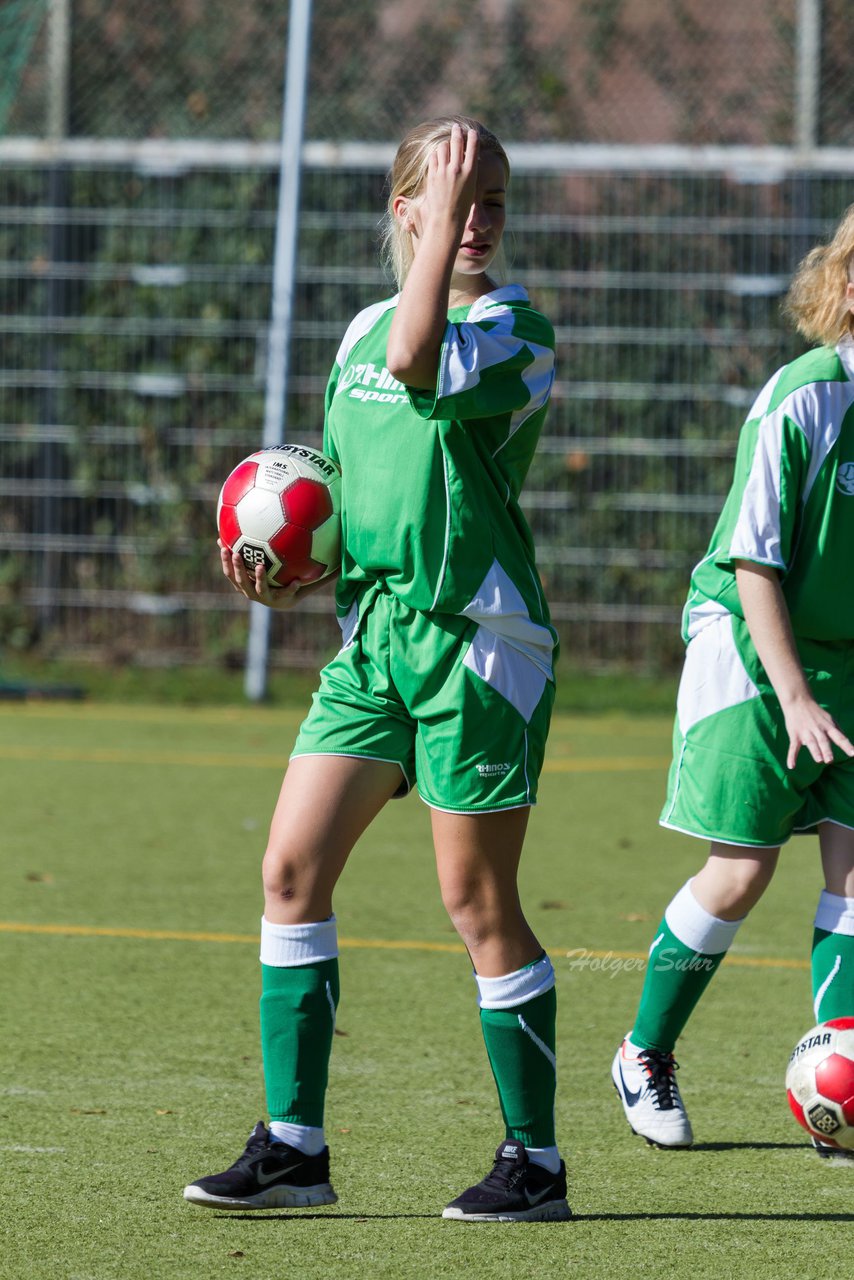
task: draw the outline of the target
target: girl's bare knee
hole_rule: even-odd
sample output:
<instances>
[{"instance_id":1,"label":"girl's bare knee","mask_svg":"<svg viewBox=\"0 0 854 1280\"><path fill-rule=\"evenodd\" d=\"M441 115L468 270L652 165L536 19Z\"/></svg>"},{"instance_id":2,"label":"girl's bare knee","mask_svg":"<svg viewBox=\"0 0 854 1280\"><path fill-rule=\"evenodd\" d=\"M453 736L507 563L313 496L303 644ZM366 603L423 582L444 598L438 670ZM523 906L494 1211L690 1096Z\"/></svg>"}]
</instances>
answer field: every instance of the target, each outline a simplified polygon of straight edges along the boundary
<instances>
[{"instance_id":1,"label":"girl's bare knee","mask_svg":"<svg viewBox=\"0 0 854 1280\"><path fill-rule=\"evenodd\" d=\"M266 900L288 902L295 898L301 877L298 869L293 860L277 851L267 849L262 864L262 884Z\"/></svg>"},{"instance_id":2,"label":"girl's bare knee","mask_svg":"<svg viewBox=\"0 0 854 1280\"><path fill-rule=\"evenodd\" d=\"M727 846L713 846L709 859L695 879L693 886L694 895L711 914L731 919L746 915L759 900L773 877L777 862L777 851L767 850L754 857L729 852Z\"/></svg>"}]
</instances>

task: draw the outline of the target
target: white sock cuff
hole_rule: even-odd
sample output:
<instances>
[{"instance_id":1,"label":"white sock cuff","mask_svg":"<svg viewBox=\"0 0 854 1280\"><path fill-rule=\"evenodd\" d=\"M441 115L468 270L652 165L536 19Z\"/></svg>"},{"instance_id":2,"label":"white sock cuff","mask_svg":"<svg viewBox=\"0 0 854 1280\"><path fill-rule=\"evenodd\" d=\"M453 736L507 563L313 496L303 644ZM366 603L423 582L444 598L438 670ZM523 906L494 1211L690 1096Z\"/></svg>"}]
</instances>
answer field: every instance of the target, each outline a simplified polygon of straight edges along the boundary
<instances>
[{"instance_id":1,"label":"white sock cuff","mask_svg":"<svg viewBox=\"0 0 854 1280\"><path fill-rule=\"evenodd\" d=\"M665 920L669 929L681 943L692 950L707 955L718 955L728 950L745 916L735 921L726 921L712 915L702 907L691 891L691 879L679 891L665 910Z\"/></svg>"},{"instance_id":2,"label":"white sock cuff","mask_svg":"<svg viewBox=\"0 0 854 1280\"><path fill-rule=\"evenodd\" d=\"M543 1167L549 1172L555 1175L559 1172L561 1161L557 1145L544 1148L525 1147L530 1161Z\"/></svg>"},{"instance_id":3,"label":"white sock cuff","mask_svg":"<svg viewBox=\"0 0 854 1280\"><path fill-rule=\"evenodd\" d=\"M555 984L555 974L549 957L545 954L540 960L522 969L501 977L489 978L474 974L478 989L478 1003L481 1008L496 1010L512 1008L527 1002L551 990Z\"/></svg>"},{"instance_id":4,"label":"white sock cuff","mask_svg":"<svg viewBox=\"0 0 854 1280\"><path fill-rule=\"evenodd\" d=\"M261 963L273 967L296 967L335 958L338 954L337 922L334 914L326 920L315 923L292 925L275 924L262 917L260 958Z\"/></svg>"},{"instance_id":5,"label":"white sock cuff","mask_svg":"<svg viewBox=\"0 0 854 1280\"><path fill-rule=\"evenodd\" d=\"M820 895L814 923L816 927L827 932L854 936L854 899L833 894L824 889Z\"/></svg>"},{"instance_id":6,"label":"white sock cuff","mask_svg":"<svg viewBox=\"0 0 854 1280\"><path fill-rule=\"evenodd\" d=\"M310 1156L319 1155L326 1145L323 1128L306 1126L294 1122L271 1121L269 1127L272 1137Z\"/></svg>"}]
</instances>

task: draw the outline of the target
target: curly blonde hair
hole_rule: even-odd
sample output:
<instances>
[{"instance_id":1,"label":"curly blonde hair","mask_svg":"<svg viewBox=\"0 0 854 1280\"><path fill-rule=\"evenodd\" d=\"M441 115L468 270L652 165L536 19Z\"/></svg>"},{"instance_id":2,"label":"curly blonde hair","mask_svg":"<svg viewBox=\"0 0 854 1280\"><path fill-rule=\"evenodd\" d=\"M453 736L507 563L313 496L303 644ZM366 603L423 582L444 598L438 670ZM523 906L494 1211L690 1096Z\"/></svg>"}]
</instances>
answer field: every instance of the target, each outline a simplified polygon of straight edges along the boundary
<instances>
[{"instance_id":1,"label":"curly blonde hair","mask_svg":"<svg viewBox=\"0 0 854 1280\"><path fill-rule=\"evenodd\" d=\"M492 153L499 155L509 181L510 166L505 150L496 136L477 120L464 115L450 115L425 121L410 130L399 145L388 179L388 199L385 213L380 224L380 251L383 265L401 289L414 257L411 234L402 227L393 210L394 201L398 196L415 197L419 194L425 181L430 156L441 143L450 139L452 126L456 124L464 131L474 128L478 135L481 155ZM501 263L499 258L498 269L500 273Z\"/></svg>"},{"instance_id":2,"label":"curly blonde hair","mask_svg":"<svg viewBox=\"0 0 854 1280\"><path fill-rule=\"evenodd\" d=\"M814 247L805 257L797 269L783 305L783 313L806 339L817 344L835 346L844 335L854 335L854 321L846 295L847 287L854 273L854 203L846 209L829 243Z\"/></svg>"}]
</instances>

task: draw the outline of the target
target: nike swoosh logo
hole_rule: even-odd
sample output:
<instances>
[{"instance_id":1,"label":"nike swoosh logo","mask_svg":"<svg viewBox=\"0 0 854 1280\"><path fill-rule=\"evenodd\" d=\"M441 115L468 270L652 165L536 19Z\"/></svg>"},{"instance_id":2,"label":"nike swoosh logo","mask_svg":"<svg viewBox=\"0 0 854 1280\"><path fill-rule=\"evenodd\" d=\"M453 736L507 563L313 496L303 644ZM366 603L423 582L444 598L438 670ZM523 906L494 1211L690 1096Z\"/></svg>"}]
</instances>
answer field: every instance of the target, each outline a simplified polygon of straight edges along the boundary
<instances>
[{"instance_id":1,"label":"nike swoosh logo","mask_svg":"<svg viewBox=\"0 0 854 1280\"><path fill-rule=\"evenodd\" d=\"M553 1186L548 1186L537 1193L532 1195L526 1187L524 1193L528 1204L532 1207L536 1205L553 1191Z\"/></svg>"},{"instance_id":2,"label":"nike swoosh logo","mask_svg":"<svg viewBox=\"0 0 854 1280\"><path fill-rule=\"evenodd\" d=\"M286 1174L299 1167L297 1164L284 1169L279 1168L269 1173L267 1173L260 1169L256 1170L255 1176L256 1180L260 1186L266 1185L282 1177Z\"/></svg>"},{"instance_id":3,"label":"nike swoosh logo","mask_svg":"<svg viewBox=\"0 0 854 1280\"><path fill-rule=\"evenodd\" d=\"M618 1066L621 1082L626 1103L630 1106L635 1105L640 1098L642 1092L642 1088L635 1091L629 1089L626 1083L622 1070L621 1061Z\"/></svg>"}]
</instances>

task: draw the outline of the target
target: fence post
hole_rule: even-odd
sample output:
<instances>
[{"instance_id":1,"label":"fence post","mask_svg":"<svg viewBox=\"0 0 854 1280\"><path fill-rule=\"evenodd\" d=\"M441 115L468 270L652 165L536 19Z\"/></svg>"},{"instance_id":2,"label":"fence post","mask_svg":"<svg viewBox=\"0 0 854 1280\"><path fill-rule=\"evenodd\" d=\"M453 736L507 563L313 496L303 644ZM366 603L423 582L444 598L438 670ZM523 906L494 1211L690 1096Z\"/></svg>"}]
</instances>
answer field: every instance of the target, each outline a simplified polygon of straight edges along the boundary
<instances>
[{"instance_id":1,"label":"fence post","mask_svg":"<svg viewBox=\"0 0 854 1280\"><path fill-rule=\"evenodd\" d=\"M820 107L821 7L821 0L798 0L797 13L795 107L795 149L806 154L811 153L819 143Z\"/></svg>"},{"instance_id":2,"label":"fence post","mask_svg":"<svg viewBox=\"0 0 854 1280\"><path fill-rule=\"evenodd\" d=\"M66 162L57 154L48 171L47 194L50 216L46 247L50 273L47 281L43 357L46 380L42 396L42 419L47 431L41 446L41 468L46 490L40 504L39 529L47 544L39 563L40 601L37 612L42 635L54 624L56 613L56 592L60 582L60 554L50 540L62 532L62 508L54 487L63 479L67 466L65 449L51 435L51 429L61 424L64 390L60 349L62 340L55 323L65 317L68 307L68 286L60 269L69 258L69 228L67 215L70 201L69 171ZM70 133L71 0L48 0L47 57L48 75L46 113L46 137L51 144L62 144Z\"/></svg>"},{"instance_id":3,"label":"fence post","mask_svg":"<svg viewBox=\"0 0 854 1280\"><path fill-rule=\"evenodd\" d=\"M279 193L276 229L270 326L268 340L263 447L271 447L284 441L289 357L299 224L301 160L310 50L311 0L290 0L279 176ZM244 686L247 698L256 702L262 700L266 692L271 613L264 605L252 604L250 610Z\"/></svg>"}]
</instances>

